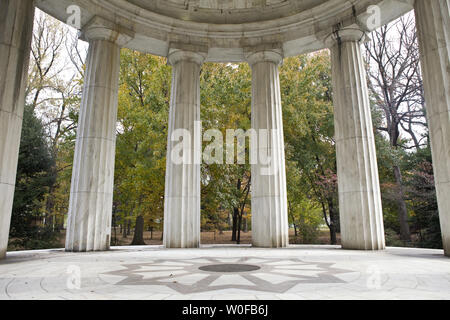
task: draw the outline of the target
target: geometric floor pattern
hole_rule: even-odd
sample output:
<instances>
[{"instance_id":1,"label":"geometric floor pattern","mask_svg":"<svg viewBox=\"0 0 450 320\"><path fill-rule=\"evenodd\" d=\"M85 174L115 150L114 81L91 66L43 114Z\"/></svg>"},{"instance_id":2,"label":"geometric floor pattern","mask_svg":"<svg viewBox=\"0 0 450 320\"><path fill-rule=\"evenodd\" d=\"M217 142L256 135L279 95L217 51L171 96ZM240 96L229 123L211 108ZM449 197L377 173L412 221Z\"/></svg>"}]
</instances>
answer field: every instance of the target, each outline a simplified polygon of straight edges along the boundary
<instances>
[{"instance_id":1,"label":"geometric floor pattern","mask_svg":"<svg viewBox=\"0 0 450 320\"><path fill-rule=\"evenodd\" d=\"M334 268L332 263L309 262L294 258L286 259L241 257L241 258L200 257L192 259L169 260L163 259L157 260L143 264L128 264L122 265L123 269L107 273L109 275L123 276L124 278L115 285L134 285L138 286L149 285L159 285L166 286L182 294L188 294L227 289L239 289L253 291L259 291L279 293L284 293L299 284L333 284L346 282L335 276L339 274L353 272L345 269ZM201 270L205 266L226 264L256 265L260 268L254 271L221 273Z\"/></svg>"},{"instance_id":2,"label":"geometric floor pattern","mask_svg":"<svg viewBox=\"0 0 450 320\"><path fill-rule=\"evenodd\" d=\"M368 251L344 250L338 246L312 246L293 245L283 249L267 249L242 246L203 246L198 249L165 249L160 246L126 247L114 247L109 252L66 253L63 249L15 252L8 252L7 259L0 261L0 300L161 300L352 300L368 300L443 299L450 300L450 257L445 257L442 250L403 248L388 248L384 251Z\"/></svg>"}]
</instances>

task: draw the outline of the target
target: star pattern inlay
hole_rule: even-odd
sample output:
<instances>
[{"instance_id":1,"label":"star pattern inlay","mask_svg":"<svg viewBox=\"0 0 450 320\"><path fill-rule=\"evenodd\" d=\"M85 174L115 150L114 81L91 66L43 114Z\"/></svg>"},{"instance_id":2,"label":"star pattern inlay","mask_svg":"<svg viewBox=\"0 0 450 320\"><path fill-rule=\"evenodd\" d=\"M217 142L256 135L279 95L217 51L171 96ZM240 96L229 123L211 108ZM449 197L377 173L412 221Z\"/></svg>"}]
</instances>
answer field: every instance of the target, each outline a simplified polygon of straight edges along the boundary
<instances>
[{"instance_id":1,"label":"star pattern inlay","mask_svg":"<svg viewBox=\"0 0 450 320\"><path fill-rule=\"evenodd\" d=\"M258 258L246 257L238 258L202 257L189 259L159 259L145 263L135 264L122 264L123 269L106 273L108 275L123 277L115 284L127 286L159 285L168 287L182 294L188 294L227 289L237 289L278 293L284 293L295 286L301 284L330 284L347 283L335 275L354 272L333 267L333 263L315 262L309 262L293 258L282 259L270 258ZM200 267L219 264L245 264L257 265L261 269L247 272L220 273L200 270Z\"/></svg>"}]
</instances>

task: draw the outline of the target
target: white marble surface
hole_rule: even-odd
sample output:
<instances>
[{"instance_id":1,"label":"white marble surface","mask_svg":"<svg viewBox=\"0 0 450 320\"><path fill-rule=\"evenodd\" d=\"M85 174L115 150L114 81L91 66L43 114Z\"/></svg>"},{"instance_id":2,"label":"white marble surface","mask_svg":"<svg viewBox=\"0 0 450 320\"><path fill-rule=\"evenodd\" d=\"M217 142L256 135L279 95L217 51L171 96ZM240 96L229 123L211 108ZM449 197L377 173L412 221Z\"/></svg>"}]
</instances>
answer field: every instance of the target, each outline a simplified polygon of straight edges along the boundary
<instances>
[{"instance_id":1,"label":"white marble surface","mask_svg":"<svg viewBox=\"0 0 450 320\"><path fill-rule=\"evenodd\" d=\"M284 247L288 245L288 231L287 200L285 158L281 97L279 71L279 66L283 59L282 50L274 50L272 51L261 51L250 54L247 59L252 69L252 128L258 135L258 140L252 139L251 146L251 152L254 156L252 167L252 185L251 192L253 245L257 247ZM261 139L261 135L266 135L266 144Z\"/></svg>"},{"instance_id":2,"label":"white marble surface","mask_svg":"<svg viewBox=\"0 0 450 320\"><path fill-rule=\"evenodd\" d=\"M433 1L417 0L415 4L415 8L423 74L424 78L425 96L432 152L437 195L439 208L441 227L446 255L450 256L450 130L450 14L450 0L437 0Z\"/></svg>"},{"instance_id":3,"label":"white marble surface","mask_svg":"<svg viewBox=\"0 0 450 320\"><path fill-rule=\"evenodd\" d=\"M33 299L90 299L125 300L129 299L170 300L180 299L185 300L260 300L325 300L342 299L347 300L380 299L450 299L450 260L442 254L443 250L389 248L385 251L348 251L335 246L293 246L283 249L266 249L245 247L224 247L206 246L199 249L164 249L159 246L113 248L111 252L66 253L62 250L15 252L8 253L7 259L0 262L0 300ZM200 266L224 263L244 263L259 266L260 270L245 273L225 274L199 271ZM79 271L80 288L67 285L77 283L74 269Z\"/></svg>"},{"instance_id":4,"label":"white marble surface","mask_svg":"<svg viewBox=\"0 0 450 320\"><path fill-rule=\"evenodd\" d=\"M81 106L74 159L72 178L66 242L66 250L71 251L91 251L106 250L110 247L111 224L113 196L116 136L116 129L118 98L118 87L120 64L120 46L111 40L111 37L118 38L115 34L100 32L96 33L86 30L85 34L89 36L89 51L86 66L85 82Z\"/></svg>"},{"instance_id":5,"label":"white marble surface","mask_svg":"<svg viewBox=\"0 0 450 320\"><path fill-rule=\"evenodd\" d=\"M34 5L32 0L17 0L15 1L0 1L0 8L0 260L4 257L7 248L16 179L16 175L22 124L22 119L25 102L25 94L34 14Z\"/></svg>"},{"instance_id":6,"label":"white marble surface","mask_svg":"<svg viewBox=\"0 0 450 320\"><path fill-rule=\"evenodd\" d=\"M165 192L164 225L164 245L169 248L197 248L200 244L200 203L201 195L200 188L201 134L200 129L196 130L200 120L200 71L205 57L198 53L173 49L167 61L173 66L169 122ZM182 138L174 135L177 130L184 130L187 136ZM174 150L180 151L175 155ZM181 144L184 148L178 149Z\"/></svg>"}]
</instances>

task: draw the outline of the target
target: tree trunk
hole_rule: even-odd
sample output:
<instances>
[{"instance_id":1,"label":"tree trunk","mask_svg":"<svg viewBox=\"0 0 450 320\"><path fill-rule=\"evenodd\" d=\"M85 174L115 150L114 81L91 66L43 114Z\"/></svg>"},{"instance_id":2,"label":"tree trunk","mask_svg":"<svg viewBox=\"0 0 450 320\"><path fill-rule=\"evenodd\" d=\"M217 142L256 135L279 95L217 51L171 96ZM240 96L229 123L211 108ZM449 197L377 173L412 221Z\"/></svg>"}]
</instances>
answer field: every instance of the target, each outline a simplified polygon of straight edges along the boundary
<instances>
[{"instance_id":1,"label":"tree trunk","mask_svg":"<svg viewBox=\"0 0 450 320\"><path fill-rule=\"evenodd\" d=\"M127 226L127 236L130 236L131 234L131 221L132 220L128 221Z\"/></svg>"},{"instance_id":2,"label":"tree trunk","mask_svg":"<svg viewBox=\"0 0 450 320\"><path fill-rule=\"evenodd\" d=\"M403 241L410 241L411 237L410 230L408 222L408 214L406 204L404 198L404 192L402 182L402 177L400 169L398 166L393 166L394 174L397 186L397 196L398 212L398 216L400 227L400 236Z\"/></svg>"},{"instance_id":3,"label":"tree trunk","mask_svg":"<svg viewBox=\"0 0 450 320\"><path fill-rule=\"evenodd\" d=\"M298 237L298 228L297 224L294 219L292 215L291 214L291 218L293 222L292 222L294 229L294 233L295 237Z\"/></svg>"},{"instance_id":4,"label":"tree trunk","mask_svg":"<svg viewBox=\"0 0 450 320\"><path fill-rule=\"evenodd\" d=\"M239 213L239 209L238 208L234 208L233 210L232 225L232 237L231 241L237 241L237 226Z\"/></svg>"},{"instance_id":5,"label":"tree trunk","mask_svg":"<svg viewBox=\"0 0 450 320\"><path fill-rule=\"evenodd\" d=\"M133 240L131 244L132 245L146 245L144 241L144 219L141 215L136 218L136 223L135 227Z\"/></svg>"},{"instance_id":6,"label":"tree trunk","mask_svg":"<svg viewBox=\"0 0 450 320\"><path fill-rule=\"evenodd\" d=\"M333 241L333 234L335 234L335 232L333 230L333 224L330 217L329 221L328 219L328 215L326 207L326 203L325 205L324 201L321 201L322 210L324 219L330 231L330 242L332 245ZM303 225L303 223L300 224Z\"/></svg>"},{"instance_id":7,"label":"tree trunk","mask_svg":"<svg viewBox=\"0 0 450 320\"><path fill-rule=\"evenodd\" d=\"M243 214L241 213L239 214L238 223L238 231L237 240L237 244L240 244L241 242L241 234L242 218Z\"/></svg>"},{"instance_id":8,"label":"tree trunk","mask_svg":"<svg viewBox=\"0 0 450 320\"><path fill-rule=\"evenodd\" d=\"M330 233L330 241L331 245L336 245L337 243L337 234L336 229L337 223L336 214L332 198L328 199L329 214L330 218L330 227L329 225Z\"/></svg>"},{"instance_id":9,"label":"tree trunk","mask_svg":"<svg viewBox=\"0 0 450 320\"><path fill-rule=\"evenodd\" d=\"M112 221L114 233L114 238L111 242L114 244L112 245L117 245L117 233L116 218L116 214L114 213L113 212Z\"/></svg>"}]
</instances>

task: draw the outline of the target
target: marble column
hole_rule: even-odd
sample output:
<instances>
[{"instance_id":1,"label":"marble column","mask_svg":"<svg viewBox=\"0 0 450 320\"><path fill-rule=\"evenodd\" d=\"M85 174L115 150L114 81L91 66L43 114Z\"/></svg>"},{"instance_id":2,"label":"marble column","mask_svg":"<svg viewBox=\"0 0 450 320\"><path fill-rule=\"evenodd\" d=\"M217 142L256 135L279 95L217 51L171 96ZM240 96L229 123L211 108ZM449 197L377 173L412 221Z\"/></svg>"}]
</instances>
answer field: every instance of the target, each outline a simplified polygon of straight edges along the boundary
<instances>
[{"instance_id":1,"label":"marble column","mask_svg":"<svg viewBox=\"0 0 450 320\"><path fill-rule=\"evenodd\" d=\"M171 50L168 57L168 63L173 67L168 139L166 175L165 194L164 229L164 247L169 248L197 248L200 244L200 205L201 195L200 190L201 132L199 124L200 118L200 70L206 56L195 52L179 50Z\"/></svg>"},{"instance_id":2,"label":"marble column","mask_svg":"<svg viewBox=\"0 0 450 320\"><path fill-rule=\"evenodd\" d=\"M375 250L385 249L385 240L381 197L375 144L365 67L361 51L361 43L366 37L365 33L358 29L349 28L336 32L328 38L327 42L331 49L335 116L335 135L337 154L337 165L339 196L340 220L342 245L344 249Z\"/></svg>"},{"instance_id":3,"label":"marble column","mask_svg":"<svg viewBox=\"0 0 450 320\"><path fill-rule=\"evenodd\" d=\"M22 125L22 120L25 102L25 94L34 17L34 0L0 0L0 7L0 259L5 258L7 249L17 170L18 158Z\"/></svg>"},{"instance_id":4,"label":"marble column","mask_svg":"<svg viewBox=\"0 0 450 320\"><path fill-rule=\"evenodd\" d=\"M415 10L423 73L423 78L427 113L436 187L441 229L445 254L450 257L450 0L415 0Z\"/></svg>"},{"instance_id":5,"label":"marble column","mask_svg":"<svg viewBox=\"0 0 450 320\"><path fill-rule=\"evenodd\" d=\"M89 50L86 64L85 81L78 126L73 168L68 221L66 243L66 250L75 252L108 250L110 245L115 157L116 130L118 99L118 85L120 65L120 46L130 38L113 30L114 26L105 27L100 20L94 19L82 32L84 39L89 42Z\"/></svg>"},{"instance_id":6,"label":"marble column","mask_svg":"<svg viewBox=\"0 0 450 320\"><path fill-rule=\"evenodd\" d=\"M279 72L279 66L282 62L283 56L280 50L258 51L247 56L247 60L252 69L252 128L259 139L252 138L251 146L252 160L252 187L251 192L252 198L251 202L252 210L252 238L253 246L275 248L285 247L289 244L286 182L285 159L282 112Z\"/></svg>"}]
</instances>

